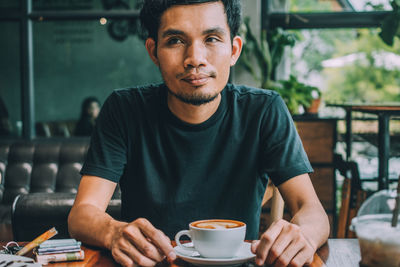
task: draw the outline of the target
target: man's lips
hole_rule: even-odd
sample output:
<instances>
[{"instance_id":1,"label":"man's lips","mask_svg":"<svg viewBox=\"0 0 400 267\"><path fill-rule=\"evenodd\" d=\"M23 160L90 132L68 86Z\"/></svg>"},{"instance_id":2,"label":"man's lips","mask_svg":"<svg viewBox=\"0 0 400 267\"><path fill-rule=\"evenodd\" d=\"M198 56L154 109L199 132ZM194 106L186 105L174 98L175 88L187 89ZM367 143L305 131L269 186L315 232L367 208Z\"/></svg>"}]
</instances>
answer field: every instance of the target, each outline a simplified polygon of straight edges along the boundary
<instances>
[{"instance_id":1,"label":"man's lips","mask_svg":"<svg viewBox=\"0 0 400 267\"><path fill-rule=\"evenodd\" d=\"M184 81L192 85L202 85L206 83L207 83L211 76L210 75L200 74L190 74L192 75L188 75L181 79Z\"/></svg>"}]
</instances>

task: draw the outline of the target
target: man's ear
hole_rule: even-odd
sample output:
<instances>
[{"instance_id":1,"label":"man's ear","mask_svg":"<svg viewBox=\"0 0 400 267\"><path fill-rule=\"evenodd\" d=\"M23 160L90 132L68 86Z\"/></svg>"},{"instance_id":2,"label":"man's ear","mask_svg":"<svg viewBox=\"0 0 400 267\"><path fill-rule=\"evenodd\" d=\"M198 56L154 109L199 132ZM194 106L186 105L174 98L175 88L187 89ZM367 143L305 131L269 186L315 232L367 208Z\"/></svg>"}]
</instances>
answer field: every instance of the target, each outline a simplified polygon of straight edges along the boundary
<instances>
[{"instance_id":1,"label":"man's ear","mask_svg":"<svg viewBox=\"0 0 400 267\"><path fill-rule=\"evenodd\" d=\"M159 66L159 62L157 56L157 46L155 40L152 38L147 38L145 44L146 49L152 61L158 66Z\"/></svg>"},{"instance_id":2,"label":"man's ear","mask_svg":"<svg viewBox=\"0 0 400 267\"><path fill-rule=\"evenodd\" d=\"M232 41L232 49L231 60L231 64L229 65L233 66L235 65L240 55L242 50L243 42L240 36L235 36Z\"/></svg>"}]
</instances>

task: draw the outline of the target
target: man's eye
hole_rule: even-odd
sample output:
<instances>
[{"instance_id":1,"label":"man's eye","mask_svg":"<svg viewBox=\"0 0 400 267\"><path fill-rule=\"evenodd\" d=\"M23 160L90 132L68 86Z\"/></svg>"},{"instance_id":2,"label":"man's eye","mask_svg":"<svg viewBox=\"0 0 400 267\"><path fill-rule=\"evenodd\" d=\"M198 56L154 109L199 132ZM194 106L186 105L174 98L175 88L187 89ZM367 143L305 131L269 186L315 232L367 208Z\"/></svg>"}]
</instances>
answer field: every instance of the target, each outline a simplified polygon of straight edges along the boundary
<instances>
[{"instance_id":1,"label":"man's eye","mask_svg":"<svg viewBox=\"0 0 400 267\"><path fill-rule=\"evenodd\" d=\"M220 40L215 37L209 37L205 40L208 42L209 42L213 43L219 41L217 40Z\"/></svg>"},{"instance_id":2,"label":"man's eye","mask_svg":"<svg viewBox=\"0 0 400 267\"><path fill-rule=\"evenodd\" d=\"M182 44L183 43L182 40L181 40L178 38L173 38L169 39L167 43L170 45L178 44Z\"/></svg>"}]
</instances>

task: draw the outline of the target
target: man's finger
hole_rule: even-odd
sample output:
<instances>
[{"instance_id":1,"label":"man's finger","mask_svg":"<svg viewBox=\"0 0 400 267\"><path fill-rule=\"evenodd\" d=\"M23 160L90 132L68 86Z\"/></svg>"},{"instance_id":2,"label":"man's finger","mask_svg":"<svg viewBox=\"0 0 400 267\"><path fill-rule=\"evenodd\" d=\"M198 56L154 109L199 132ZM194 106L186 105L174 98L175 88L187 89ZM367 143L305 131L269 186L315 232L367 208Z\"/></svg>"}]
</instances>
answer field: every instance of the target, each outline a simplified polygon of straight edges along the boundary
<instances>
[{"instance_id":1,"label":"man's finger","mask_svg":"<svg viewBox=\"0 0 400 267\"><path fill-rule=\"evenodd\" d=\"M155 244L153 244L147 240L147 239L138 228L128 227L123 231L123 234L126 239L130 241L130 246L134 247L144 256L156 262L160 262L164 259L164 255L159 251Z\"/></svg>"},{"instance_id":2,"label":"man's finger","mask_svg":"<svg viewBox=\"0 0 400 267\"><path fill-rule=\"evenodd\" d=\"M136 265L147 267L152 267L156 265L157 263L157 261L155 261L142 254L140 251L133 246L131 245L127 245L125 246L121 246L120 249L123 253L127 255Z\"/></svg>"},{"instance_id":3,"label":"man's finger","mask_svg":"<svg viewBox=\"0 0 400 267\"><path fill-rule=\"evenodd\" d=\"M281 257L282 253L290 246L292 242L295 242L299 240L300 232L300 227L294 224L289 223L285 223L279 235L276 239L270 250L266 259L266 263L272 265L277 259ZM306 245L303 242L303 246L299 248L299 250ZM280 259L283 260L287 258L285 258Z\"/></svg>"},{"instance_id":4,"label":"man's finger","mask_svg":"<svg viewBox=\"0 0 400 267\"><path fill-rule=\"evenodd\" d=\"M132 267L137 266L133 261L131 258L121 251L117 249L113 250L112 251L112 255L116 262L117 262L123 266L128 266Z\"/></svg>"},{"instance_id":5,"label":"man's finger","mask_svg":"<svg viewBox=\"0 0 400 267\"><path fill-rule=\"evenodd\" d=\"M259 265L263 265L265 261L271 247L272 246L282 230L284 226L285 221L281 220L278 221L273 223L262 235L259 243L256 250L256 264Z\"/></svg>"},{"instance_id":6,"label":"man's finger","mask_svg":"<svg viewBox=\"0 0 400 267\"><path fill-rule=\"evenodd\" d=\"M302 266L306 264L311 264L313 260L313 255L310 256L306 249L303 249L290 261L289 266Z\"/></svg>"},{"instance_id":7,"label":"man's finger","mask_svg":"<svg viewBox=\"0 0 400 267\"><path fill-rule=\"evenodd\" d=\"M251 247L251 252L255 254L256 254L257 249L260 242L260 240L256 240L252 242Z\"/></svg>"},{"instance_id":8,"label":"man's finger","mask_svg":"<svg viewBox=\"0 0 400 267\"><path fill-rule=\"evenodd\" d=\"M148 221L144 219L139 222L139 227L142 232L146 237L150 239L152 243L156 245L159 250L166 256L167 256L169 260L174 260L176 259L176 255L171 244L171 242L169 238L161 231L157 229Z\"/></svg>"},{"instance_id":9,"label":"man's finger","mask_svg":"<svg viewBox=\"0 0 400 267\"><path fill-rule=\"evenodd\" d=\"M290 236L283 230L276 239L275 241L270 248L267 257L265 261L265 263L271 265L280 257L283 252L288 247L292 240Z\"/></svg>"},{"instance_id":10,"label":"man's finger","mask_svg":"<svg viewBox=\"0 0 400 267\"><path fill-rule=\"evenodd\" d=\"M280 267L288 266L299 252L304 248L304 244L302 242L298 241L293 241L293 243L292 241L275 261L275 265L273 266ZM268 264L268 260L267 258L267 262Z\"/></svg>"}]
</instances>

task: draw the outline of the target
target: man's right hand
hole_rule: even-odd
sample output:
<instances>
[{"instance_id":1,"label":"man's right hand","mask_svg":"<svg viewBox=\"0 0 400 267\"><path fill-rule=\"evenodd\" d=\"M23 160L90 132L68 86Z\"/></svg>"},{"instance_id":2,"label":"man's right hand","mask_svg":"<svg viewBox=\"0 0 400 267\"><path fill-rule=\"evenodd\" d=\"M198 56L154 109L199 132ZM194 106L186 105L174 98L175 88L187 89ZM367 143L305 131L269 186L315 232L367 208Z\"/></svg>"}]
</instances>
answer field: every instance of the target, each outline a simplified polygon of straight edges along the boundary
<instances>
[{"instance_id":1,"label":"man's right hand","mask_svg":"<svg viewBox=\"0 0 400 267\"><path fill-rule=\"evenodd\" d=\"M157 229L147 220L143 218L140 218L130 223L123 223L117 225L113 233L110 246L110 250L114 259L123 266L147 266L152 267L166 258L171 261L176 259L176 254L175 254L169 238L161 231Z\"/></svg>"},{"instance_id":2,"label":"man's right hand","mask_svg":"<svg viewBox=\"0 0 400 267\"><path fill-rule=\"evenodd\" d=\"M81 180L77 195L75 201L68 218L68 222L69 232L71 236L89 245L99 246L109 249L117 262L124 266L153 266L167 257L170 260L174 260L176 256L172 247L170 239L162 232L154 227L148 220L141 218L129 223L114 220L110 215L105 212L115 189L117 183L95 176L83 176Z\"/></svg>"}]
</instances>

